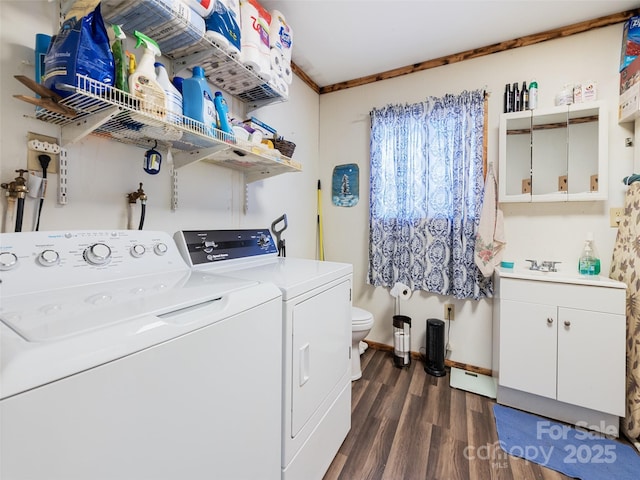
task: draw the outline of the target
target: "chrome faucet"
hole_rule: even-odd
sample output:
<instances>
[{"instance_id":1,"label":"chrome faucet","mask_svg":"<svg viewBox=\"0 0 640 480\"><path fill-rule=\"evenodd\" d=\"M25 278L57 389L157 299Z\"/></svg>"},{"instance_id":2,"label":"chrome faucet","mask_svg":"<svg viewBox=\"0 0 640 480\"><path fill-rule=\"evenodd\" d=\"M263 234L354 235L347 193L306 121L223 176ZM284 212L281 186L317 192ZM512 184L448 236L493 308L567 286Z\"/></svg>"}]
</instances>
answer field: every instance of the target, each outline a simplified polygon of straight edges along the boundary
<instances>
[{"instance_id":1,"label":"chrome faucet","mask_svg":"<svg viewBox=\"0 0 640 480\"><path fill-rule=\"evenodd\" d=\"M527 259L525 260L531 263L529 269L532 270L544 272L557 272L557 268L556 265L562 262L557 261L544 261L539 265L537 260L534 260Z\"/></svg>"},{"instance_id":2,"label":"chrome faucet","mask_svg":"<svg viewBox=\"0 0 640 480\"><path fill-rule=\"evenodd\" d=\"M556 272L558 271L556 265L563 262L555 261L543 261L541 267L541 269L547 269L546 271L552 272Z\"/></svg>"}]
</instances>

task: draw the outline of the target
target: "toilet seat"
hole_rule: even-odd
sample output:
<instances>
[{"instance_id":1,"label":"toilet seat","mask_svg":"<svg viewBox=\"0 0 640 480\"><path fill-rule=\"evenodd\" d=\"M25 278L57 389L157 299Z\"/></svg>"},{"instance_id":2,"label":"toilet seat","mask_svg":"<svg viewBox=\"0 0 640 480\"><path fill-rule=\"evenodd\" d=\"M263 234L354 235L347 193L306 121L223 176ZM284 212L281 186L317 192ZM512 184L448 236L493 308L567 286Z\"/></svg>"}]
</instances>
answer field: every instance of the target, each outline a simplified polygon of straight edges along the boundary
<instances>
[{"instance_id":1,"label":"toilet seat","mask_svg":"<svg viewBox=\"0 0 640 480\"><path fill-rule=\"evenodd\" d=\"M352 326L360 326L371 325L373 322L373 315L369 312L363 309L356 307L352 307Z\"/></svg>"},{"instance_id":2,"label":"toilet seat","mask_svg":"<svg viewBox=\"0 0 640 480\"><path fill-rule=\"evenodd\" d=\"M368 334L374 323L374 318L372 313L366 310L353 306L352 307L352 323L351 372L351 377L352 381L359 379L362 375L360 360L360 356L366 348L367 344L363 341Z\"/></svg>"}]
</instances>

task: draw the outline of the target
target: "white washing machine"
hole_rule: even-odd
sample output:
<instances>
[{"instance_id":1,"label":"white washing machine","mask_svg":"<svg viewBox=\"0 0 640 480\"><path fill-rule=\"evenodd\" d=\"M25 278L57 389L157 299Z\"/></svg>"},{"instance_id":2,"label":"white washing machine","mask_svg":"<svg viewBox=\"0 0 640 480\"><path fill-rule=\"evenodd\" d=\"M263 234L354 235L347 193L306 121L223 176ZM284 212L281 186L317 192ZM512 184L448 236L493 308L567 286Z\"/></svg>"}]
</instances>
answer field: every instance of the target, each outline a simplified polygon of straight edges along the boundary
<instances>
[{"instance_id":1,"label":"white washing machine","mask_svg":"<svg viewBox=\"0 0 640 480\"><path fill-rule=\"evenodd\" d=\"M77 231L73 232L28 232L0 235L0 478L14 480L75 480L278 479L281 475L281 373L282 369L281 292L273 285L192 271L182 259L171 236L161 232L137 231Z\"/></svg>"},{"instance_id":2,"label":"white washing machine","mask_svg":"<svg viewBox=\"0 0 640 480\"><path fill-rule=\"evenodd\" d=\"M283 371L282 478L286 480L310 480L322 478L347 434L351 424L351 381L350 377L352 265L348 264L302 259L279 257L269 230L204 230L177 232L174 237L187 262L198 271L211 271L241 279L274 283L282 292L283 309L282 318L282 333L284 342Z\"/></svg>"}]
</instances>

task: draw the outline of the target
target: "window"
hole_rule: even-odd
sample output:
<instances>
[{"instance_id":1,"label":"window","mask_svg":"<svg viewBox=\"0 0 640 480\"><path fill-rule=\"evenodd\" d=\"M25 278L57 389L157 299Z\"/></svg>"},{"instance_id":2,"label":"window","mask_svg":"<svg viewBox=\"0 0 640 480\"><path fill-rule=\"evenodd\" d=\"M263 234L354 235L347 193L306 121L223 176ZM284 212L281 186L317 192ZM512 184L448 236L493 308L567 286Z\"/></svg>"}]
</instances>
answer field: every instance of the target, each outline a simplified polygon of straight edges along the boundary
<instances>
[{"instance_id":1,"label":"window","mask_svg":"<svg viewBox=\"0 0 640 480\"><path fill-rule=\"evenodd\" d=\"M484 149L484 91L475 91L435 98L411 105L392 105L371 111L370 225L368 282L373 285L390 287L399 281L413 288L458 298L481 298L490 295L491 281L483 277L474 264L475 239L482 205Z\"/></svg>"}]
</instances>

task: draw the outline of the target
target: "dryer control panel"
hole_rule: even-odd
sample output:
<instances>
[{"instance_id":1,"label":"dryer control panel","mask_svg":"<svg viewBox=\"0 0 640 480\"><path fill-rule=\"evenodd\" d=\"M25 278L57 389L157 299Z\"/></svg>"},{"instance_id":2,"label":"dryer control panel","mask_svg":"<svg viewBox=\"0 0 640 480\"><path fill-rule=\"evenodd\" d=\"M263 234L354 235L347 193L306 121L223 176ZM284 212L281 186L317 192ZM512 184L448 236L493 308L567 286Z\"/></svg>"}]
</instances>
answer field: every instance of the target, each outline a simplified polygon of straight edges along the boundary
<instances>
[{"instance_id":1,"label":"dryer control panel","mask_svg":"<svg viewBox=\"0 0 640 480\"><path fill-rule=\"evenodd\" d=\"M227 261L254 258L272 257L277 255L277 247L268 229L237 229L235 230L202 230L180 231L175 234L174 238L183 257L192 267Z\"/></svg>"}]
</instances>

